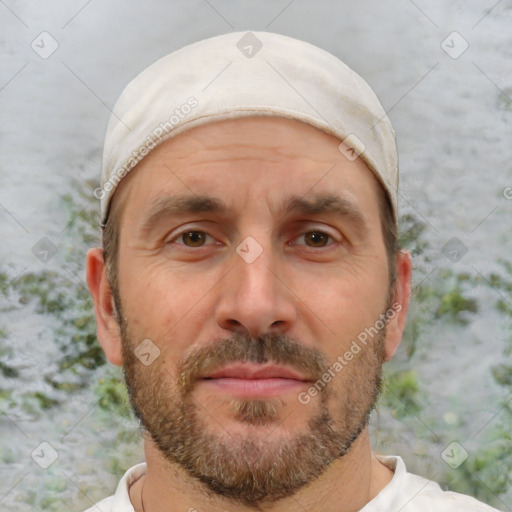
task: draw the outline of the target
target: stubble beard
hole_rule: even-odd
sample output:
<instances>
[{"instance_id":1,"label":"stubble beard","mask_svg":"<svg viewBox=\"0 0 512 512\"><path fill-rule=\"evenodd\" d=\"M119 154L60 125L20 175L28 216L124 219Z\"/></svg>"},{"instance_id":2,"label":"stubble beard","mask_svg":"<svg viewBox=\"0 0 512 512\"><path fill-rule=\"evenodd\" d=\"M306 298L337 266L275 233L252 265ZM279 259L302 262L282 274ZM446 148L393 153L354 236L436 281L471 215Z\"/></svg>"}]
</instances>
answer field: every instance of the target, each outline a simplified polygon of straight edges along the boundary
<instances>
[{"instance_id":1,"label":"stubble beard","mask_svg":"<svg viewBox=\"0 0 512 512\"><path fill-rule=\"evenodd\" d=\"M347 454L353 443L364 429L381 390L381 376L385 335L385 329L379 332L368 346L327 385L318 393L317 402L309 405L314 412L306 427L292 436L278 433L279 427L293 411L284 413L282 402L278 397L266 400L234 399L230 403L234 418L247 426L243 434L226 432L215 420L216 410L208 411L193 396L198 375L232 361L270 362L287 365L312 377L314 382L320 380L330 366L321 351L305 347L287 336L270 334L256 338L238 334L197 350L182 361L173 377L159 360L146 367L135 357L136 340L130 335L126 320L121 320L125 380L134 412L169 465L179 465L214 494L235 500L252 509L291 496L321 475L333 461ZM331 413L333 396L337 396L336 408L339 413ZM297 399L297 408L304 407Z\"/></svg>"}]
</instances>

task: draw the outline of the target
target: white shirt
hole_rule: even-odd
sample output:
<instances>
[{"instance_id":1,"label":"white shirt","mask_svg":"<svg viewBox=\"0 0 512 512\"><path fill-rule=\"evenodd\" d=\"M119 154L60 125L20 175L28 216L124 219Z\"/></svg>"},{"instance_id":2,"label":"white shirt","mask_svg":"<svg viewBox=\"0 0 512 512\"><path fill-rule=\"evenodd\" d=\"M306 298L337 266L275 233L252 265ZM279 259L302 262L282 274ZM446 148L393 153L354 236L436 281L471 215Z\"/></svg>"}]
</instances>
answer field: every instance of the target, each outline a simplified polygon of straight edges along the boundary
<instances>
[{"instance_id":1,"label":"white shirt","mask_svg":"<svg viewBox=\"0 0 512 512\"><path fill-rule=\"evenodd\" d=\"M384 487L378 495L360 510L360 512L497 512L496 509L490 507L469 496L449 491L443 491L437 483L407 472L405 464L401 458L396 456L378 456L379 460L395 472L390 483ZM103 500L84 512L135 512L129 497L129 489L132 484L145 474L147 464L143 463L135 466L128 470L121 480L114 495Z\"/></svg>"}]
</instances>

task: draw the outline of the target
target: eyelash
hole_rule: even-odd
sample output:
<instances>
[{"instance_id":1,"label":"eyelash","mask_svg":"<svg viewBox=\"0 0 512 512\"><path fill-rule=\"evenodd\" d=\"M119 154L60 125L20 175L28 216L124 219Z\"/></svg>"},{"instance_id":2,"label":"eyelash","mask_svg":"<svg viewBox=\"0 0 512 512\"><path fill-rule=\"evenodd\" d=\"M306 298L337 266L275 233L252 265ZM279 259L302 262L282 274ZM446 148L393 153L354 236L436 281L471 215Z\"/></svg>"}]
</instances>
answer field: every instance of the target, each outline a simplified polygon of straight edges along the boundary
<instances>
[{"instance_id":1,"label":"eyelash","mask_svg":"<svg viewBox=\"0 0 512 512\"><path fill-rule=\"evenodd\" d=\"M167 243L176 243L177 245L181 245L189 249L199 249L205 247L206 243L199 246L189 246L184 243L177 242L177 240L183 240L183 236L192 233L197 234L199 233L205 235L211 239L215 240L212 236L205 231L199 230L190 229L180 232ZM322 246L318 247L307 246L306 244L299 244L291 242L290 245L301 245L310 249L322 249L330 246L337 242L336 241L333 236L325 231L319 229L317 230L309 230L300 234L299 236L294 238L295 241L298 238L303 237L309 234L319 234L324 235L328 237L328 243Z\"/></svg>"},{"instance_id":2,"label":"eyelash","mask_svg":"<svg viewBox=\"0 0 512 512\"><path fill-rule=\"evenodd\" d=\"M167 243L177 243L177 246L178 245L182 245L188 248L189 248L193 249L195 247L188 246L184 243L179 243L175 242L184 236L191 233L196 233L194 234L200 233L205 235L213 240L214 240L214 238L206 232L201 230L199 230L189 229L178 234L172 239ZM204 243L203 245L197 247L204 247Z\"/></svg>"}]
</instances>

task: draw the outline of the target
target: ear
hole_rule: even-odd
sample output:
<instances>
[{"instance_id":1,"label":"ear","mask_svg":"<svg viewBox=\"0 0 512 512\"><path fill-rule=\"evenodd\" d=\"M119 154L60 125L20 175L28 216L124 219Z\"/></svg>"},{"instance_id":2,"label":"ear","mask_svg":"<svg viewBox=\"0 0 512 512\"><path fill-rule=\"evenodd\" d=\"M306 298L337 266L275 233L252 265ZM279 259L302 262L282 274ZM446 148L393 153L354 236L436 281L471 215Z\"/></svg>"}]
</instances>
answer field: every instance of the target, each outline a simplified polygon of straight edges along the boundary
<instances>
[{"instance_id":1,"label":"ear","mask_svg":"<svg viewBox=\"0 0 512 512\"><path fill-rule=\"evenodd\" d=\"M107 277L102 248L93 248L88 251L86 257L86 280L94 302L94 307L96 319L98 339L105 353L107 358L111 363L119 366L123 364L122 355L122 346L120 328L116 318L116 312L111 288L109 283Z\"/></svg>"},{"instance_id":2,"label":"ear","mask_svg":"<svg viewBox=\"0 0 512 512\"><path fill-rule=\"evenodd\" d=\"M390 317L387 327L387 333L385 345L385 360L388 361L393 357L401 341L405 327L410 300L411 290L412 262L411 254L405 250L401 250L397 252L395 259L396 265L396 279L391 303L391 307L394 312L394 316Z\"/></svg>"}]
</instances>

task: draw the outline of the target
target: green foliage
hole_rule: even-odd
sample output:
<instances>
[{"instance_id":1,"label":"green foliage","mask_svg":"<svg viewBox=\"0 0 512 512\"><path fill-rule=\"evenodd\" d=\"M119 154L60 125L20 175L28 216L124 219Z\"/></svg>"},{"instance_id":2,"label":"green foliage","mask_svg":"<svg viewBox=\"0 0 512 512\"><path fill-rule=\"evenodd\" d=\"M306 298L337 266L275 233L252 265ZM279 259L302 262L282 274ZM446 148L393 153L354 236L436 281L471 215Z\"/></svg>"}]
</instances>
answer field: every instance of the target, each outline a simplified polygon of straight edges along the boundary
<instances>
[{"instance_id":1,"label":"green foliage","mask_svg":"<svg viewBox=\"0 0 512 512\"><path fill-rule=\"evenodd\" d=\"M512 388L512 365L508 364L499 364L492 367L491 369L493 377L500 386Z\"/></svg>"},{"instance_id":2,"label":"green foliage","mask_svg":"<svg viewBox=\"0 0 512 512\"><path fill-rule=\"evenodd\" d=\"M436 316L439 317L446 314L454 320L458 320L462 322L466 322L466 320L462 320L459 314L463 312L477 313L477 305L476 300L465 298L462 294L461 286L458 283L454 288L445 293L441 297L441 302L436 312Z\"/></svg>"},{"instance_id":3,"label":"green foliage","mask_svg":"<svg viewBox=\"0 0 512 512\"><path fill-rule=\"evenodd\" d=\"M504 110L512 111L512 101L509 96L508 96L504 94L500 94L497 100L497 104L499 109Z\"/></svg>"},{"instance_id":4,"label":"green foliage","mask_svg":"<svg viewBox=\"0 0 512 512\"><path fill-rule=\"evenodd\" d=\"M512 263L505 260L499 260L499 262L503 268L506 276L494 273L493 273L488 277L487 282L493 289L497 291L499 297L496 302L496 307L508 320L508 325L512 328ZM506 353L512 353L512 329L509 329L510 335L510 350Z\"/></svg>"},{"instance_id":5,"label":"green foliage","mask_svg":"<svg viewBox=\"0 0 512 512\"><path fill-rule=\"evenodd\" d=\"M471 495L498 508L503 507L503 501L499 498L510 489L512 478L512 453L511 424L507 430L501 426L494 429L492 437L474 454L470 454L469 458L457 469L448 471L446 475L446 480L450 488L462 493Z\"/></svg>"},{"instance_id":6,"label":"green foliage","mask_svg":"<svg viewBox=\"0 0 512 512\"><path fill-rule=\"evenodd\" d=\"M105 356L96 339L96 326L92 299L82 279L84 255L87 249L99 241L99 232L97 218L97 204L91 192L96 183L90 182L80 185L76 182L74 186L74 193L63 196L62 203L68 213L69 219L65 240L59 247L59 253L65 261L58 270L47 270L26 273L14 280L9 280L5 273L0 274L0 284L4 283L4 291L17 299L18 307L34 304L36 314L52 316L56 324L53 337L61 355L52 367L47 368L43 378L55 390L61 392L62 399L66 399L66 394L86 387L89 383L90 371L106 364ZM37 400L43 410L58 404L61 400L40 393L30 395ZM4 376L19 377L20 373L17 369L9 367L4 361L0 361L0 371Z\"/></svg>"},{"instance_id":7,"label":"green foliage","mask_svg":"<svg viewBox=\"0 0 512 512\"><path fill-rule=\"evenodd\" d=\"M463 294L466 288L472 284L467 274L463 273L456 274L450 269L442 269L437 272L436 276L428 280L420 285L418 293L422 300L431 300L434 308L434 318L445 317L451 321L465 325L469 320L463 313L475 313L479 310L475 299L465 297Z\"/></svg>"},{"instance_id":8,"label":"green foliage","mask_svg":"<svg viewBox=\"0 0 512 512\"><path fill-rule=\"evenodd\" d=\"M19 370L6 362L12 355L12 349L9 347L5 347L2 342L4 340L7 338L7 333L4 329L0 329L0 347L0 373L3 377L10 378L15 378L19 377ZM2 391L0 387L0 396Z\"/></svg>"},{"instance_id":9,"label":"green foliage","mask_svg":"<svg viewBox=\"0 0 512 512\"><path fill-rule=\"evenodd\" d=\"M495 417L485 431L485 441L477 452L471 455L462 466L448 473L447 478L449 485L457 491L471 494L482 500L499 508L503 508L503 501L499 498L509 492L512 485L512 366L511 362L494 365L491 369L495 381L504 389L504 397ZM512 352L512 334L510 328L512 324L512 263L505 261L500 261L506 275L491 274L484 282L499 292L500 297L496 303L497 309L503 314L509 335L504 354L509 362ZM476 282L482 282L480 277Z\"/></svg>"},{"instance_id":10,"label":"green foliage","mask_svg":"<svg viewBox=\"0 0 512 512\"><path fill-rule=\"evenodd\" d=\"M110 372L110 374L105 377L98 380L94 391L97 396L99 396L98 403L102 409L112 413L116 416L121 417L130 418L132 417L127 390L121 375Z\"/></svg>"},{"instance_id":11,"label":"green foliage","mask_svg":"<svg viewBox=\"0 0 512 512\"><path fill-rule=\"evenodd\" d=\"M54 399L39 391L36 391L33 396L37 399L39 403L41 408L44 410L49 409L59 403L59 401Z\"/></svg>"},{"instance_id":12,"label":"green foliage","mask_svg":"<svg viewBox=\"0 0 512 512\"><path fill-rule=\"evenodd\" d=\"M0 361L0 372L4 377L11 378L15 378L19 376L19 373L18 369L14 368L15 367L10 366L2 361Z\"/></svg>"},{"instance_id":13,"label":"green foliage","mask_svg":"<svg viewBox=\"0 0 512 512\"><path fill-rule=\"evenodd\" d=\"M452 490L471 495L498 508L503 509L502 496L509 496L512 480L512 363L510 359L512 352L512 262L500 261L505 273L499 274L495 273L486 278L480 275L470 275L466 273L455 273L449 268L437 268L430 272L421 268L415 270L424 276L413 290L413 298L404 337L404 341L409 359L413 359L418 339L432 323L441 321L464 326L478 309L478 302L468 295L476 285L494 289L499 293L495 308L503 314L509 341L504 353L507 361L491 368L494 379L506 391L497 417L481 436L480 448L467 459L456 471L447 466L444 475L439 475L438 480L444 482ZM400 371L386 375L382 404L390 409L397 418L405 422L410 415L421 415L421 395L414 371ZM428 243L418 241L416 237L422 238L425 226L412 217L403 217L402 221L401 244L415 256L423 256L428 249ZM428 257L422 260L428 265Z\"/></svg>"},{"instance_id":14,"label":"green foliage","mask_svg":"<svg viewBox=\"0 0 512 512\"><path fill-rule=\"evenodd\" d=\"M424 238L424 233L426 228L426 224L422 222L416 217L411 214L405 214L400 217L399 228L399 246L410 251L413 256L423 255L428 247L428 244Z\"/></svg>"},{"instance_id":15,"label":"green foliage","mask_svg":"<svg viewBox=\"0 0 512 512\"><path fill-rule=\"evenodd\" d=\"M458 324L465 325L468 321L468 315L477 312L478 306L475 299L467 297L468 289L472 284L472 278L466 273L455 274L450 268L427 270L431 263L428 254L430 248L428 242L424 239L426 225L411 214L403 214L400 219L400 227L399 240L400 246L410 251L415 261L415 275L423 276L415 279L420 282L412 289L412 299L402 343L410 359L415 353L418 340L426 328L435 321L441 319Z\"/></svg>"},{"instance_id":16,"label":"green foliage","mask_svg":"<svg viewBox=\"0 0 512 512\"><path fill-rule=\"evenodd\" d=\"M507 346L505 347L504 354L510 362L496 365L492 368L492 374L495 380L500 386L504 387L507 393L512 393L512 361L509 360L512 355L512 263L505 260L499 260L502 266L506 275L502 276L494 273L489 276L488 281L492 288L498 292L499 298L496 302L496 308L503 314L507 333L508 333Z\"/></svg>"},{"instance_id":17,"label":"green foliage","mask_svg":"<svg viewBox=\"0 0 512 512\"><path fill-rule=\"evenodd\" d=\"M45 375L45 380L56 389L70 391L70 387L78 389L87 385L87 373L83 370L92 370L106 363L104 354L96 340L96 327L92 301L89 292L81 283L74 280L66 273L60 273L45 270L39 273L28 273L24 275L11 286L19 295L20 303L25 304L30 302L35 303L37 313L52 315L57 319L58 325L54 334L55 341L59 347L61 355L54 371L55 375ZM82 384L77 386L76 381L77 376L82 378ZM66 373L69 377L66 383Z\"/></svg>"},{"instance_id":18,"label":"green foliage","mask_svg":"<svg viewBox=\"0 0 512 512\"><path fill-rule=\"evenodd\" d=\"M8 361L12 355L12 348L5 346L3 342L7 337L7 333L5 329L0 329L0 375L8 379L17 379L20 375L19 369L8 363ZM12 403L12 390L2 386L0 386L0 405Z\"/></svg>"},{"instance_id":19,"label":"green foliage","mask_svg":"<svg viewBox=\"0 0 512 512\"><path fill-rule=\"evenodd\" d=\"M419 398L419 387L416 374L411 370L404 370L393 373L386 373L384 379L384 390L381 400L381 404L391 409L394 416L398 418L403 418L410 415L417 415L421 409Z\"/></svg>"},{"instance_id":20,"label":"green foliage","mask_svg":"<svg viewBox=\"0 0 512 512\"><path fill-rule=\"evenodd\" d=\"M418 340L423 333L432 323L442 320L453 324L464 325L468 323L470 316L478 311L478 305L475 299L466 297L473 282L466 273L455 274L451 269L436 269L425 277L412 291L411 303L402 343L409 358L415 354Z\"/></svg>"},{"instance_id":21,"label":"green foliage","mask_svg":"<svg viewBox=\"0 0 512 512\"><path fill-rule=\"evenodd\" d=\"M67 227L68 232L71 233L74 240L80 240L80 247L88 247L98 245L100 241L99 219L97 207L97 202L94 198L92 192L99 184L94 180L87 180L83 183L76 180L72 182L73 193L65 194L61 199L63 206L68 212L69 221Z\"/></svg>"},{"instance_id":22,"label":"green foliage","mask_svg":"<svg viewBox=\"0 0 512 512\"><path fill-rule=\"evenodd\" d=\"M42 314L50 314L54 315L66 311L67 307L66 302L66 288L58 286L62 277L54 271L43 271L37 274L33 273L26 273L13 283L13 287L19 294L19 303L25 305L35 299L37 300L37 313ZM66 280L64 284L70 286L69 280Z\"/></svg>"}]
</instances>

